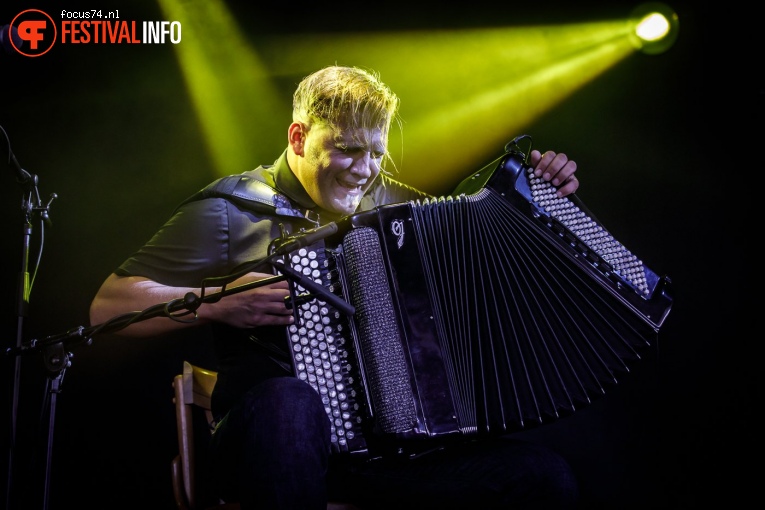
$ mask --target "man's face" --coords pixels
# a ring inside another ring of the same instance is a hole
[[[351,214],[356,210],[362,198],[379,174],[386,148],[381,129],[338,130],[326,125],[315,125],[305,134],[304,147],[304,154],[295,170],[296,175],[312,199],[323,209],[340,214]]]

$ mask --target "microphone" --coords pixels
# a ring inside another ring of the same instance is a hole
[[[10,144],[10,140],[7,133],[4,128],[0,125],[0,130],[6,139],[8,151],[8,162],[15,170],[17,175],[16,179],[19,184],[26,184],[32,177],[27,171],[23,169],[17,160],[11,148]]]
[[[13,153],[9,147],[9,164],[15,168],[16,174],[16,179],[17,183],[21,184],[25,184],[31,179],[31,175],[25,170],[21,166]]]
[[[317,294],[344,314],[351,316],[355,313],[355,308],[323,286],[306,277],[281,261],[277,261],[272,264],[284,275],[304,288]],[[307,246],[324,239],[337,232],[339,228],[335,222],[331,222],[325,225],[288,237],[273,249],[269,258],[274,258],[279,255],[287,255],[291,252]],[[279,243],[280,239],[276,239],[274,243]]]
[[[12,53],[14,44],[18,49],[23,45],[23,40],[18,33],[18,29],[7,24],[0,27],[0,43],[8,54]]]
[[[271,255],[286,255],[293,251],[304,247],[326,238],[334,234],[338,231],[338,227],[335,222],[331,222],[326,225],[298,233],[289,237],[275,248]]]
[[[300,285],[305,289],[311,291],[320,296],[325,301],[329,303],[341,312],[348,316],[353,316],[355,313],[355,307],[338,296],[334,294],[327,288],[298,272],[288,265],[279,261],[273,265],[287,277]]]

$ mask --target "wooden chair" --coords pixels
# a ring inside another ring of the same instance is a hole
[[[172,479],[174,496],[178,510],[201,510],[211,508],[239,508],[238,504],[226,505],[222,502],[214,500],[197,480],[197,476],[202,459],[196,459],[203,454],[200,448],[199,456],[195,444],[205,437],[209,438],[214,426],[214,422],[211,410],[210,399],[217,377],[217,373],[194,365],[184,360],[182,373],[175,376],[173,382],[179,452],[172,461]]]
[[[174,497],[179,510],[239,510],[239,504],[235,502],[223,502],[212,496],[212,492],[205,482],[207,478],[199,475],[205,471],[201,469],[205,461],[205,448],[196,449],[195,444],[208,441],[215,426],[211,410],[211,394],[217,378],[217,373],[194,365],[184,360],[182,373],[175,376],[173,381],[179,452],[172,461],[172,481]],[[327,510],[358,510],[354,506],[341,503],[329,502]]]

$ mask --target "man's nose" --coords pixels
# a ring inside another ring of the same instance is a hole
[[[370,177],[373,173],[373,168],[376,163],[370,152],[364,152],[355,160],[351,169],[351,173],[364,177]]]

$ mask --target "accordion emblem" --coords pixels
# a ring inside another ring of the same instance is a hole
[[[604,394],[655,340],[672,306],[671,281],[654,273],[610,234],[575,196],[557,198],[553,185],[534,177],[520,152],[511,151],[461,183],[450,196],[383,206],[342,219],[337,234],[289,254],[284,263],[352,305],[356,312],[347,316],[319,295],[294,284],[291,297],[297,320],[287,333],[296,375],[319,391],[331,422],[333,452],[366,455],[453,440],[514,432],[544,424],[573,413]]]

